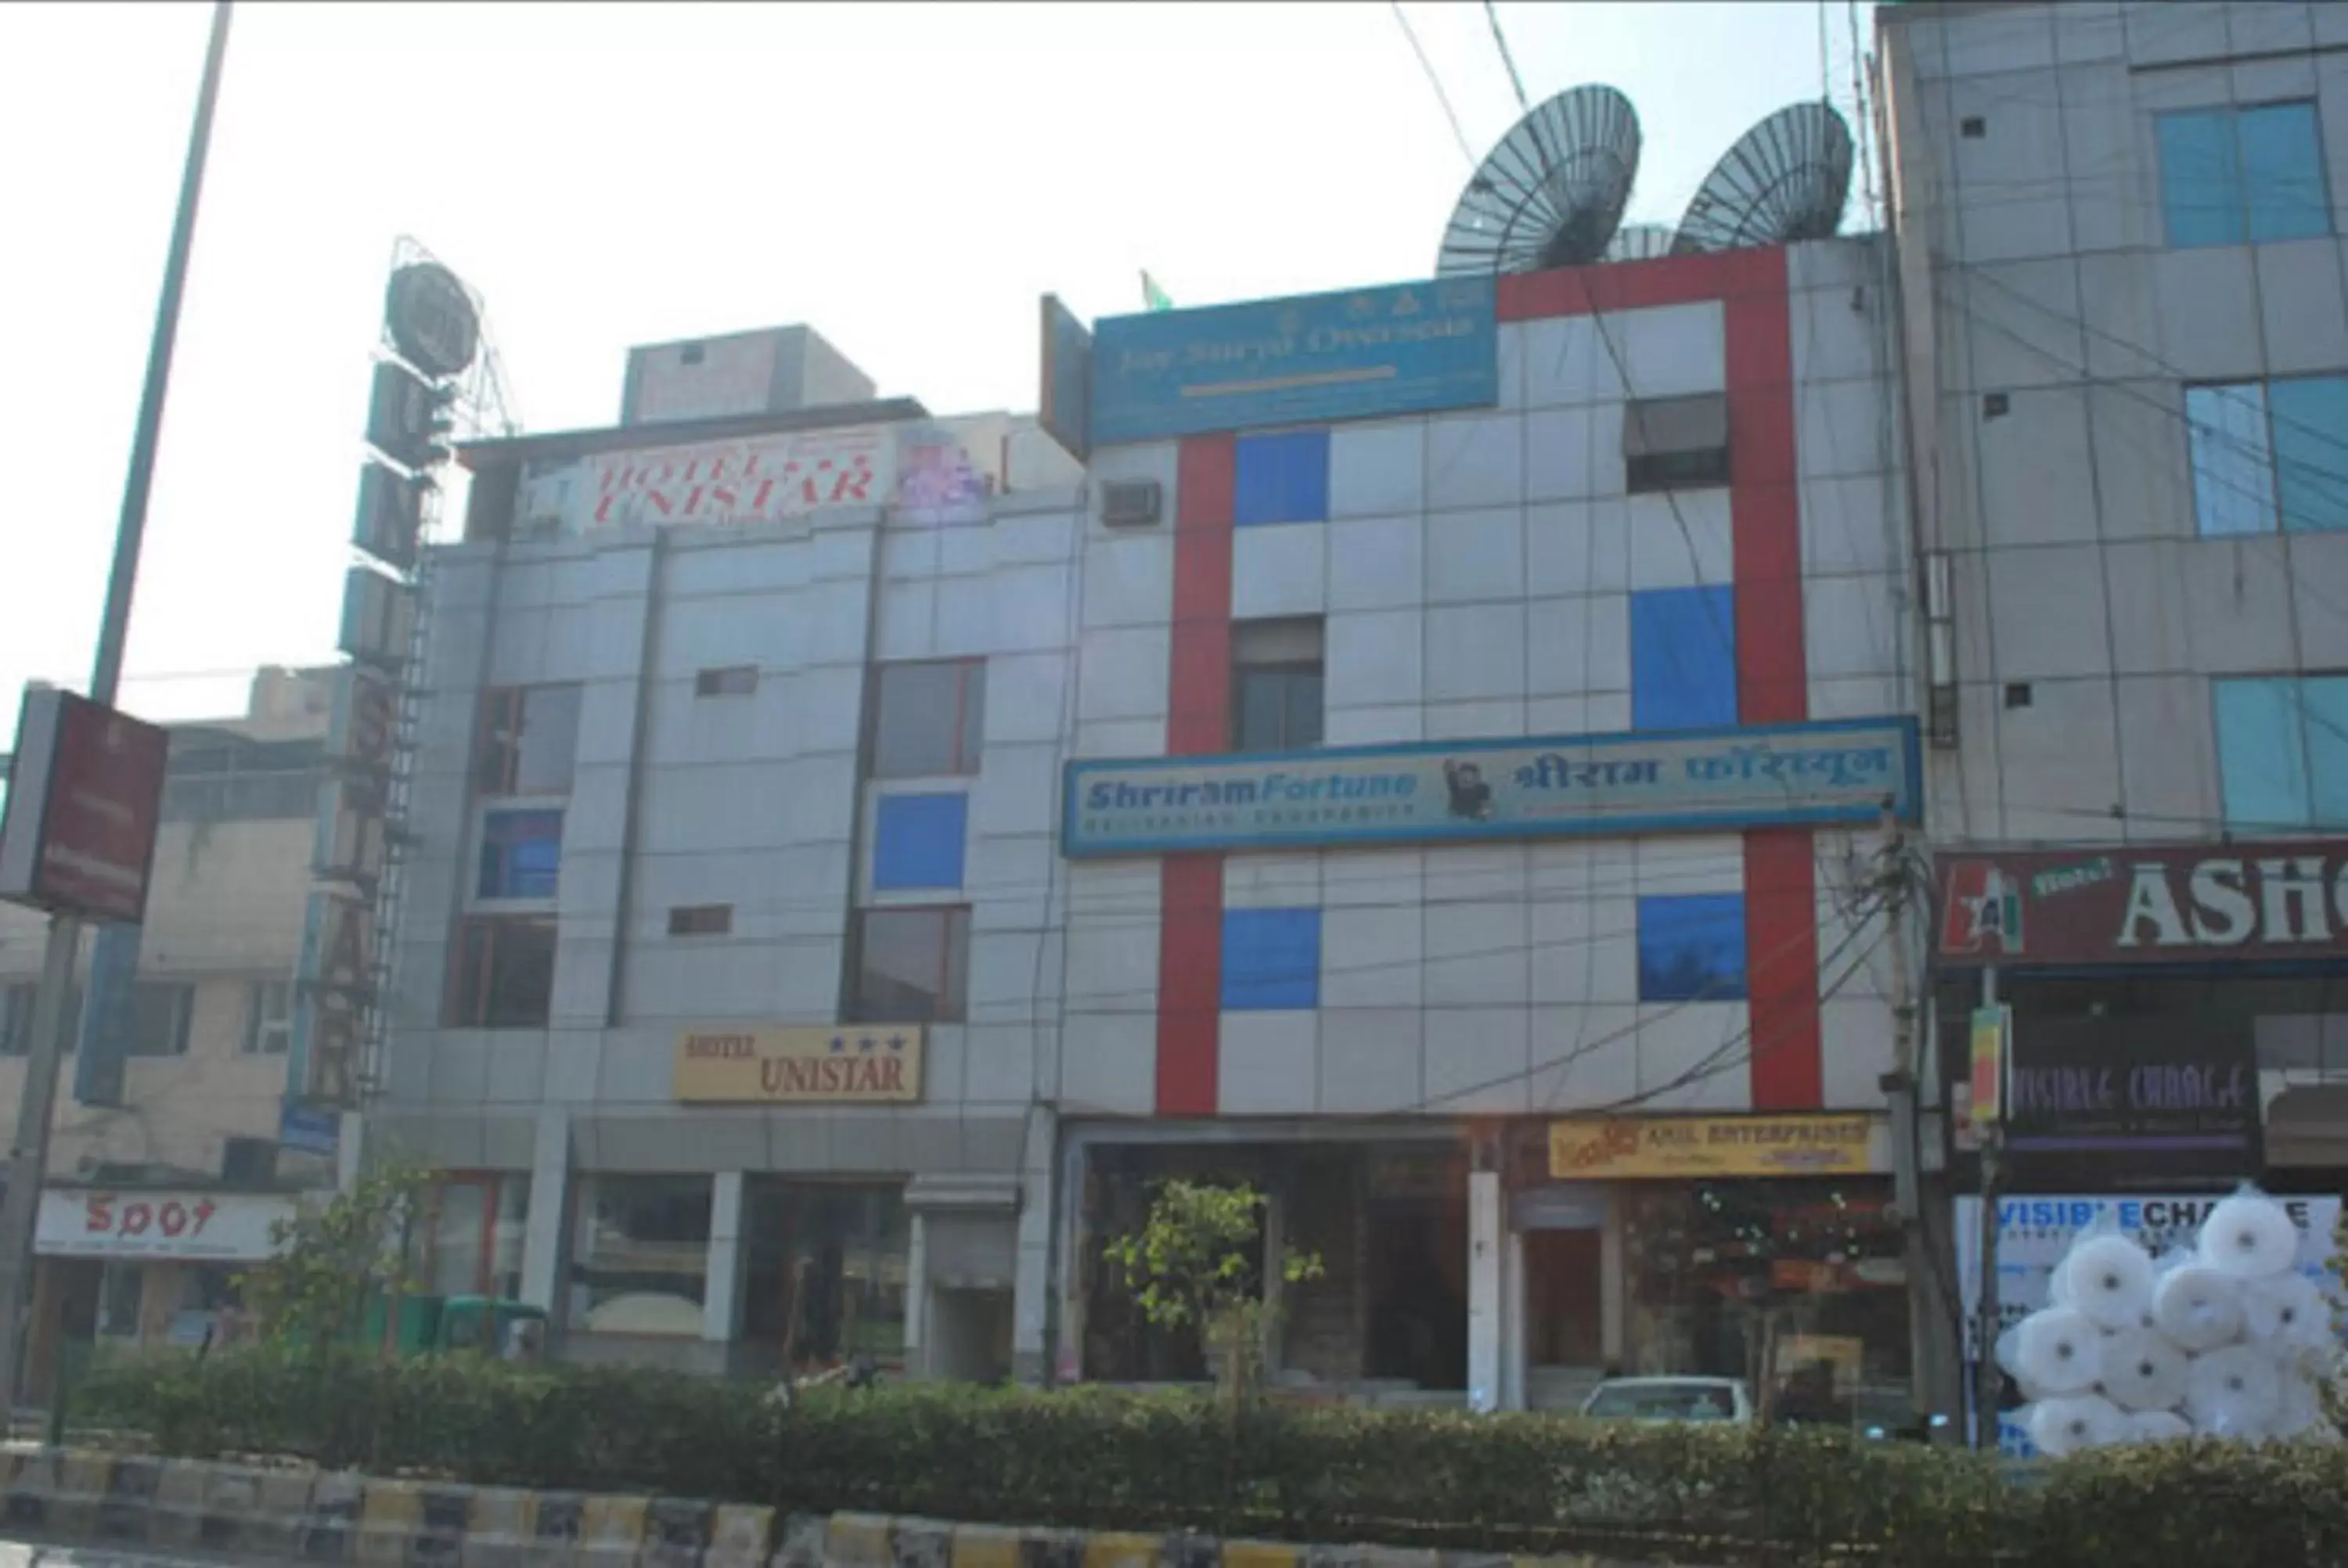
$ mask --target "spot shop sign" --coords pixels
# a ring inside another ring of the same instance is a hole
[[[1718,730],[1329,749],[1276,755],[1070,762],[1064,774],[1062,850],[1073,858],[1202,850],[1493,839],[1667,831],[1721,831],[1759,825],[1874,823],[1887,802],[1902,820],[1914,820],[1920,764],[1914,720],[1886,718]]]
[[[685,1029],[676,1036],[674,1084],[675,1098],[683,1103],[898,1103],[918,1102],[922,1097],[924,1030],[919,1025],[815,1026],[709,1027]]]
[[[1107,318],[1097,323],[1090,382],[1089,441],[1094,447],[1265,425],[1372,417],[1494,405],[1498,400],[1494,279],[1460,278],[1222,306]]]

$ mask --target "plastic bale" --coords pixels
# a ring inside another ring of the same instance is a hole
[[[319,1475],[311,1489],[308,1504],[300,1524],[299,1547],[301,1557],[312,1561],[339,1563],[350,1561],[366,1491],[362,1478],[350,1472],[334,1472]]]
[[[423,1489],[420,1526],[412,1542],[408,1562],[411,1568],[456,1568],[469,1528],[472,1487],[433,1482]]]
[[[656,1497],[646,1511],[643,1534],[642,1563],[644,1568],[698,1568],[709,1542],[712,1504],[705,1501]]]
[[[772,1507],[721,1503],[712,1510],[708,1542],[702,1560],[702,1568],[767,1568],[775,1516]]]
[[[205,1496],[211,1465],[193,1460],[170,1460],[164,1464],[153,1492],[148,1517],[147,1541],[151,1544],[191,1547],[201,1543]]]
[[[412,1545],[422,1528],[423,1497],[421,1485],[405,1481],[372,1480],[366,1481],[351,1557],[363,1568],[407,1568]]]
[[[534,1533],[525,1559],[528,1568],[572,1568],[576,1561],[586,1501],[584,1493],[561,1491],[537,1494]]]
[[[459,1555],[461,1568],[523,1568],[536,1533],[538,1494],[521,1488],[480,1488],[473,1491]]]
[[[580,1568],[637,1568],[644,1545],[650,1501],[646,1497],[596,1495],[587,1497],[582,1513],[577,1560]]]
[[[880,1514],[840,1513],[830,1515],[825,1525],[823,1540],[823,1562],[827,1568],[893,1568],[892,1520]]]

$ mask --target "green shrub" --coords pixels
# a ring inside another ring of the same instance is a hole
[[[786,1512],[877,1512],[970,1521],[1445,1546],[1517,1553],[1581,1551],[1643,1561],[1799,1563],[1855,1557],[1892,1568],[2125,1568],[2189,1561],[2200,1568],[2348,1563],[2348,1450],[2178,1444],[2023,1468],[1962,1452],[1851,1440],[1835,1433],[1586,1422],[1560,1418],[1273,1407],[1240,1410],[1200,1395],[1079,1389],[1049,1392],[932,1385],[819,1390],[784,1411],[762,1386],[632,1369],[516,1366],[473,1357],[385,1362],[360,1356],[316,1360],[265,1348],[102,1367],[80,1397],[81,1415],[95,1424],[144,1432],[170,1454],[283,1453],[383,1473],[435,1473],[482,1483],[768,1501]]]

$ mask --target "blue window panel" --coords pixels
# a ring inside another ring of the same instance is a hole
[[[1638,591],[1631,595],[1632,727],[1643,732],[1735,725],[1738,721],[1734,591],[1724,586]]]
[[[929,794],[884,794],[880,797],[876,819],[872,884],[877,892],[959,888],[963,883],[966,838],[967,794],[958,792]]]
[[[1227,909],[1223,921],[1221,968],[1221,1007],[1230,1010],[1310,1009],[1318,1006],[1321,952],[1321,910],[1314,908]]]
[[[2297,684],[2309,763],[2310,826],[2333,830],[2348,825],[2348,677],[2304,679]]]
[[[491,812],[483,820],[477,896],[486,899],[543,899],[555,897],[558,889],[563,815],[560,809],[532,809]]]
[[[2287,679],[2222,680],[2213,683],[2214,711],[2225,820],[2230,827],[2249,832],[2306,827],[2312,816],[2308,758],[2295,682]]]
[[[1740,894],[1641,897],[1637,904],[1639,997],[1645,1002],[1744,999],[1747,994],[1745,897]]]
[[[2291,531],[2326,531],[2348,528],[2348,377],[2324,376],[2274,381],[2269,388],[2276,486],[2284,529]]]
[[[1326,520],[1328,514],[1329,436],[1325,429],[1237,437],[1234,446],[1234,523],[1240,526]]]
[[[2157,118],[2162,209],[2168,244],[2180,248],[2242,243],[2244,220],[2232,111],[2227,108],[2161,114]]]
[[[2303,101],[2244,108],[2237,111],[2235,124],[2249,240],[2253,243],[2320,236],[2332,231],[2315,104]]]
[[[2185,388],[2188,444],[2198,530],[2205,538],[2272,532],[2276,511],[2266,384],[2251,382],[2196,385]]]

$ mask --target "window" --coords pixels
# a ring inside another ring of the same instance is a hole
[[[701,1333],[709,1245],[713,1184],[710,1176],[598,1175],[582,1178],[577,1201],[568,1304],[571,1327],[591,1332],[697,1337]]]
[[[582,688],[569,684],[492,689],[482,699],[475,777],[477,793],[488,796],[566,794],[571,789],[575,761]]]
[[[1731,726],[1739,723],[1734,592],[1727,586],[1635,591],[1630,596],[1633,729],[1643,732]]]
[[[682,365],[690,366],[702,364],[705,358],[705,345],[699,343],[692,343],[682,345],[679,352],[679,361]]]
[[[876,694],[867,754],[868,776],[879,779],[966,776],[979,772],[983,718],[984,661],[968,661],[888,663],[876,666]]]
[[[726,935],[732,928],[733,908],[729,904],[672,907],[669,913],[668,931],[671,937]]]
[[[21,1057],[29,1053],[38,988],[34,980],[0,984],[0,1057]],[[77,1049],[83,993],[78,985],[68,999],[69,1020],[66,1049],[68,1052]]]
[[[1746,995],[1745,899],[1741,894],[1642,897],[1637,902],[1638,976],[1642,1002],[1743,1000]]]
[[[1319,617],[1237,622],[1232,629],[1231,746],[1243,753],[1299,751],[1320,745],[1323,732],[1323,623]]]
[[[2213,682],[2213,703],[2224,812],[2229,828],[2252,832],[2348,826],[2348,674],[2319,677],[2234,679]]]
[[[2162,203],[2168,244],[2178,247],[2243,244],[2318,236],[2332,231],[2315,104],[2299,101],[2244,108],[2226,107],[2160,114],[2156,119]]]
[[[530,1187],[530,1177],[523,1174],[449,1175],[432,1187],[426,1199],[419,1269],[426,1291],[442,1295],[481,1295],[510,1299],[520,1297],[521,1258]]]
[[[210,822],[274,820],[314,817],[316,813],[323,747],[317,741],[258,742],[220,732],[185,732],[173,737],[163,794],[162,815],[166,820]]]
[[[1623,441],[1627,493],[1639,494],[1727,485],[1730,478],[1728,414],[1725,393],[1631,401],[1624,407]]]
[[[1228,909],[1223,916],[1221,969],[1221,1007],[1235,1010],[1309,1009],[1318,1007],[1321,957],[1321,911],[1316,908]]]
[[[191,983],[149,981],[133,985],[130,1006],[131,1030],[127,1055],[133,1057],[172,1057],[185,1055],[188,1051],[195,989]]]
[[[1234,442],[1233,516],[1235,526],[1323,521],[1328,518],[1329,435],[1325,429],[1239,436]]]
[[[856,1022],[960,1022],[965,1016],[970,910],[955,907],[862,910],[856,917],[854,989],[850,1009]]]
[[[757,691],[759,671],[754,664],[700,670],[695,677],[695,696],[701,698],[751,695]]]
[[[483,814],[477,897],[485,899],[551,899],[557,893],[564,813],[559,809],[529,809],[491,810]]]
[[[2189,385],[2185,392],[2197,526],[2205,538],[2266,533],[2326,531],[2348,528],[2348,375]]]
[[[557,927],[551,917],[469,917],[458,925],[448,1022],[453,1027],[496,1029],[543,1027],[548,1020],[554,968]]]
[[[958,889],[963,877],[968,795],[957,794],[883,794],[876,802],[872,886],[876,892]]]
[[[285,1055],[289,1050],[292,1023],[293,986],[286,980],[262,979],[252,982],[248,988],[247,1022],[242,1049],[247,1055]]]
[[[745,1183],[743,1270],[747,1286],[742,1326],[743,1337],[785,1351],[795,1372],[862,1354],[885,1366],[902,1365],[910,1262],[910,1217],[901,1185],[818,1182],[783,1182],[752,1175]],[[931,1230],[932,1267],[936,1265],[941,1227]]]

